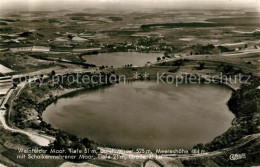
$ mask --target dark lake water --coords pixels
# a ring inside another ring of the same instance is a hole
[[[229,110],[226,104],[231,95],[231,90],[226,87],[217,85],[205,85],[207,84],[195,85],[189,84],[176,86],[173,84],[158,84],[152,81],[146,82],[137,81],[124,84],[123,83],[95,90],[87,91],[72,95],[69,97],[59,99],[57,102],[49,106],[43,114],[43,119],[56,128],[62,129],[80,137],[87,137],[108,146],[113,146],[125,148],[169,149],[182,148],[188,149],[199,143],[205,143],[209,142],[226,131],[231,125],[234,116]]]
[[[112,53],[104,53],[96,55],[87,55],[83,57],[86,61],[87,59],[87,63],[94,64],[98,66],[103,66],[101,65],[108,66],[121,67],[127,65],[127,64],[131,64],[134,66],[143,66],[148,62],[154,63],[157,61],[157,57],[161,57],[164,55],[161,53],[147,53],[129,52],[116,52]]]

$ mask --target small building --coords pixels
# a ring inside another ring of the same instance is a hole
[[[12,82],[12,77],[10,76],[3,76],[5,77],[0,77],[0,83],[5,83]]]
[[[74,41],[81,42],[88,41],[88,39],[82,38],[78,36],[76,36],[71,39]]]
[[[73,52],[85,52],[98,51],[102,49],[100,48],[87,48],[85,49],[73,49]]]
[[[33,48],[34,47],[20,47],[18,48],[10,48],[10,51],[13,52],[31,52]]]
[[[49,52],[51,48],[50,47],[40,46],[33,46],[32,49],[33,52]]]
[[[0,64],[0,73],[3,74],[9,73],[13,72],[13,70],[9,68],[4,66],[5,65]]]

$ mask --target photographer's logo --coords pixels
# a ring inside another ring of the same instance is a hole
[[[230,154],[229,159],[235,161],[236,160],[245,159],[246,157],[246,153],[243,153],[239,154]]]

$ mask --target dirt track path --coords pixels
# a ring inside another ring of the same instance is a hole
[[[4,114],[5,116],[5,111],[1,111],[0,114],[0,121],[4,128],[4,129],[8,130],[12,132],[15,132],[23,134],[28,136],[30,140],[31,140],[37,144],[41,146],[48,146],[51,142],[55,140],[54,138],[48,136],[40,135],[35,132],[31,132],[22,130],[20,129],[16,129],[9,127],[6,123],[5,117]]]

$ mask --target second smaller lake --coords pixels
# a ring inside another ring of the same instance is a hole
[[[83,57],[87,62],[87,63],[94,64],[98,66],[109,66],[120,67],[124,66],[128,64],[132,64],[134,66],[143,66],[148,62],[154,63],[157,61],[157,57],[162,57],[163,55],[163,53],[148,53],[128,52],[114,52],[112,53],[103,53],[96,55],[87,55]]]

